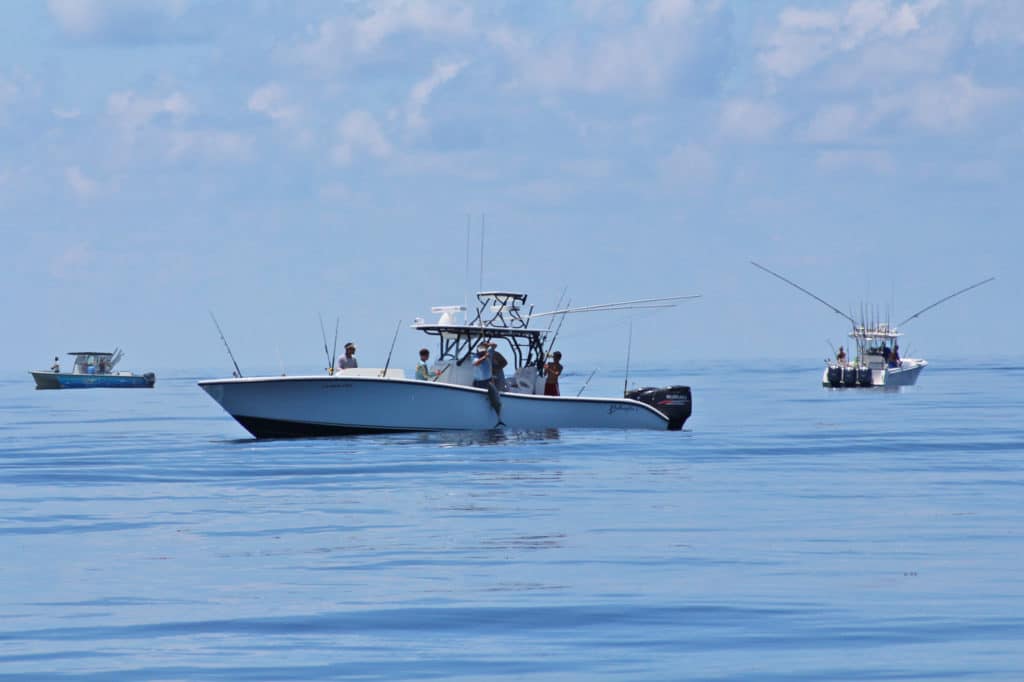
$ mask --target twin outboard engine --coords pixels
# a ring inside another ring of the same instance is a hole
[[[827,377],[829,385],[835,388],[843,385],[843,368],[838,365],[829,365],[827,372]]]
[[[857,369],[858,382],[861,387],[870,387],[873,385],[872,380],[872,372],[870,368],[865,366],[862,366]]]
[[[851,366],[829,365],[827,371],[826,377],[829,385],[834,388],[845,387],[869,387],[873,386],[871,369],[864,366],[857,367]]]
[[[652,387],[645,387],[625,392],[625,397],[634,400],[650,405],[663,414],[669,419],[668,430],[681,430],[685,422],[692,413],[692,399],[690,387],[686,386],[671,386],[662,388]]]

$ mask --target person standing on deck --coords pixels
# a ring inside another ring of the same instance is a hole
[[[492,384],[493,378],[493,369],[492,358],[496,344],[487,342],[484,342],[479,345],[477,358],[473,360],[473,386],[479,388],[487,388]]]
[[[562,355],[558,350],[551,354],[552,360],[545,365],[545,369],[546,377],[545,382],[544,395],[549,396],[560,396],[559,381],[559,377],[564,369],[560,362]]]
[[[427,363],[429,359],[429,350],[423,347],[419,352],[419,357],[420,359],[416,367],[415,376],[416,380],[429,381],[433,380]]]
[[[342,370],[356,368],[358,367],[358,363],[355,357],[356,347],[353,342],[346,343],[344,348],[345,354],[338,359],[338,369]]]
[[[847,362],[847,356],[843,347],[844,346],[840,346],[837,353],[836,357],[836,361],[838,365],[842,366],[846,366]]]
[[[507,359],[499,352],[492,349],[491,353],[492,363],[492,376],[495,387],[500,392],[505,392],[507,388],[504,369],[508,364]]]

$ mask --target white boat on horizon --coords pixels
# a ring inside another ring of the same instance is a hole
[[[479,292],[476,318],[457,323],[454,315],[465,310],[464,306],[434,307],[441,319],[431,324],[418,320],[411,328],[435,338],[440,349],[431,369],[434,380],[406,379],[402,370],[378,369],[340,370],[328,375],[240,377],[200,381],[198,385],[255,438],[272,438],[422,431],[511,429],[522,430],[597,428],[680,430],[693,411],[690,387],[644,388],[626,392],[622,397],[544,396],[544,363],[550,348],[545,348],[551,330],[529,327],[531,319],[552,314],[567,314],[591,309],[621,310],[633,302],[536,314],[524,309],[527,296],[516,292]],[[504,390],[474,387],[472,358],[480,343],[498,342],[512,371]],[[645,300],[643,307],[675,305],[668,302],[690,297]]]
[[[919,358],[902,357],[899,352],[898,339],[904,335],[897,329],[926,312],[951,299],[990,282],[996,278],[991,277],[959,290],[921,309],[895,326],[879,321],[863,310],[859,321],[810,291],[781,275],[751,260],[754,266],[813,298],[850,322],[853,328],[848,335],[854,342],[855,353],[852,358],[847,357],[844,348],[840,347],[843,354],[827,361],[822,377],[822,386],[834,388],[890,388],[914,385],[928,362]]]

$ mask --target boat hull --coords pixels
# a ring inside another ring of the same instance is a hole
[[[33,371],[31,373],[35,381],[37,390],[48,389],[97,388],[152,388],[155,383],[155,375],[149,372],[143,375],[127,374],[80,374]]]
[[[528,430],[580,428],[669,429],[669,419],[656,409],[639,401],[621,398],[554,397],[508,393],[500,393],[500,416],[493,406],[485,389],[412,380],[363,377],[318,376],[242,378],[201,381],[199,386],[256,438],[271,438],[421,431],[511,429]]]
[[[920,373],[928,364],[926,360],[916,359],[905,359],[896,367],[888,367],[871,370],[871,382],[867,387],[879,388],[884,387],[889,388],[915,385]],[[830,370],[835,370],[836,365],[829,365],[825,370],[822,377],[822,385],[826,387],[838,388],[851,387],[864,387],[864,384],[857,383],[853,384],[843,382],[839,384],[833,383],[829,376]]]

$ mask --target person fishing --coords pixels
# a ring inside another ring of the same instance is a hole
[[[545,380],[544,395],[549,396],[560,396],[559,382],[559,378],[564,368],[560,362],[562,355],[559,351],[554,351],[551,355],[552,360],[545,364],[545,372],[546,376]]]
[[[430,353],[427,348],[422,348],[419,352],[419,361],[416,367],[415,376],[416,379],[424,381],[433,381],[440,372],[437,372],[433,377],[429,368],[428,363]]]
[[[493,358],[497,343],[484,341],[478,346],[477,357],[473,362],[474,379],[473,386],[487,390],[488,401],[498,417],[497,427],[505,425],[501,420],[501,410],[502,406],[499,394],[494,382],[493,369]]]
[[[352,342],[347,342],[344,347],[345,354],[338,359],[338,369],[342,370],[347,369],[358,368],[358,363],[355,356],[356,350],[356,345]]]

